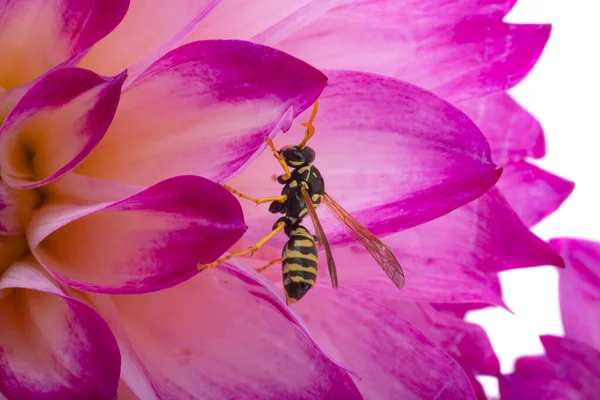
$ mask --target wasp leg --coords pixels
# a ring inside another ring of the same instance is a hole
[[[255,203],[258,205],[264,203],[273,201],[284,202],[287,200],[288,196],[286,195],[273,196],[260,198],[254,198],[246,195],[224,184],[221,185],[233,194],[239,197],[246,199]]]
[[[227,185],[223,184],[221,184],[222,186],[233,194],[241,198],[243,198],[256,203],[256,199],[246,195],[238,191]]]
[[[301,142],[298,146],[299,149],[303,149],[306,145],[315,132],[315,128],[313,122],[316,116],[319,106],[318,100],[316,100],[314,104],[313,109],[309,118],[309,121],[301,124],[303,126],[307,128],[305,132],[305,136]]]
[[[285,228],[286,224],[284,221],[280,221],[277,225],[271,232],[250,248],[246,250],[230,254],[215,261],[211,263],[207,264],[198,264],[197,266],[198,270],[200,270],[214,267],[226,261],[239,256],[248,254],[252,255],[256,251],[257,251],[267,242],[278,233],[282,231]]]
[[[281,176],[281,180],[285,181],[289,180],[291,177],[291,173],[284,159],[275,147],[273,142],[269,138],[265,138],[265,141],[271,149],[274,155],[277,159],[279,163],[284,170],[285,174]]]
[[[278,258],[270,262],[264,266],[257,269],[255,270],[260,273],[264,271],[271,266],[282,261],[282,258]]]
[[[285,193],[284,195],[268,197],[260,198],[255,200],[256,204],[260,204],[272,201],[276,201],[282,203],[284,203],[287,199],[288,197]]]

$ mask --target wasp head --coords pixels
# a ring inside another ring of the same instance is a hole
[[[300,167],[304,165],[311,164],[315,159],[315,151],[311,148],[307,146],[300,149],[298,146],[284,146],[279,152],[286,162],[287,165],[294,168]]]

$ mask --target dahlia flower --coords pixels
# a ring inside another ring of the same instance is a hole
[[[598,397],[598,390],[600,383],[600,243],[574,239],[553,239],[550,243],[564,258],[566,266],[559,274],[559,291],[561,314],[566,337],[544,336],[540,337],[546,354],[539,356],[529,356],[518,359],[515,366],[515,372],[500,379],[500,388],[502,399],[523,399],[528,398],[578,400],[594,399]]]
[[[0,71],[1,92],[0,167],[2,182],[0,292],[0,393],[9,399],[78,398],[154,398],[341,398],[469,399],[481,394],[475,374],[499,375],[498,362],[482,328],[461,320],[463,311],[488,305],[503,305],[496,272],[534,265],[563,265],[559,255],[527,228],[558,208],[573,185],[524,161],[544,154],[543,134],[537,121],[504,92],[525,77],[538,58],[551,30],[547,25],[517,25],[501,22],[515,1],[288,1],[182,0],[169,5],[156,1],[5,1],[0,11],[0,43],[5,55]],[[280,189],[270,178],[279,165],[265,149],[264,139],[289,130],[276,144],[298,143],[310,106],[318,98],[321,105],[312,144],[329,193],[395,251],[405,270],[408,285],[399,292],[372,260],[323,214],[322,218],[340,270],[340,289],[332,290],[325,275],[301,302],[289,309],[283,299],[280,274],[274,266],[262,276],[252,268],[277,256],[285,238],[275,238],[257,254],[197,273],[196,264],[210,262],[229,249],[245,247],[270,230],[275,218],[264,209],[240,203],[216,182],[223,182],[253,197],[273,195]]]

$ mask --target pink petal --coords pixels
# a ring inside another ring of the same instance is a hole
[[[152,66],[130,86],[124,94],[116,118],[104,140],[76,171],[82,174],[127,183],[146,186],[175,175],[184,174],[198,174],[213,180],[225,179],[249,162],[265,146],[263,137],[275,135],[279,130],[287,130],[292,118],[311,105],[326,85],[326,77],[307,64],[275,50],[242,41],[205,41],[192,43],[172,51]]]
[[[504,196],[524,224],[530,227],[535,225],[558,209],[573,191],[575,184],[571,182],[524,161],[509,162],[503,167],[504,172],[497,185]]]
[[[129,78],[124,87],[127,87],[153,64],[170,51],[178,47],[205,18],[221,0],[210,0],[205,7],[199,10],[194,19],[193,19],[180,29],[177,33],[172,36],[168,40],[152,50],[152,52],[140,59],[128,68],[130,80]]]
[[[470,265],[459,260],[457,255],[449,254],[445,258],[443,254],[437,254],[435,248],[438,244],[444,247],[443,241],[438,238],[423,240],[431,236],[423,235],[423,230],[418,227],[396,234],[388,236],[383,239],[398,259],[406,276],[406,286],[400,290],[393,284],[367,251],[357,248],[333,248],[333,254],[338,270],[340,286],[365,286],[364,290],[376,295],[411,301],[450,303],[481,303],[506,307],[493,282],[486,273],[478,269],[476,265]],[[322,273],[328,269],[323,254],[319,266]],[[325,276],[322,280],[329,281]],[[426,251],[431,250],[431,254]]]
[[[412,253],[422,252],[433,260],[475,266],[483,272],[497,272],[510,269],[541,265],[549,265],[564,266],[562,259],[549,245],[537,237],[523,224],[498,190],[493,188],[478,199],[444,217],[416,228],[415,238],[428,238],[427,243],[423,243],[419,249],[409,242],[404,245]],[[428,245],[433,242],[435,246]]]
[[[305,320],[312,334],[331,353],[344,363],[357,372],[361,379],[355,381],[363,396],[368,399],[474,399],[473,389],[461,366],[403,318],[402,303],[398,304],[393,308],[384,306],[376,296],[371,297],[362,290],[348,285],[341,285],[339,289],[333,290],[326,281],[313,289],[310,293],[294,306]]]
[[[323,15],[306,6],[254,38],[259,42],[281,49],[322,69],[349,69],[393,76],[431,90],[445,99],[460,101],[507,89],[515,85],[527,75],[538,59],[550,34],[550,25],[524,25],[503,23],[502,18],[510,7],[505,0],[488,1],[475,4],[469,0],[451,2],[433,1],[426,5],[414,2],[393,0],[373,1],[352,0],[332,9]]]
[[[0,325],[11,329],[0,329],[0,392],[10,399],[58,400],[79,398],[113,400],[116,395],[120,369],[120,354],[114,337],[106,323],[94,310],[68,296],[42,272],[37,262],[30,257],[14,264],[0,277],[0,309]]]
[[[492,159],[501,166],[511,161],[522,159],[526,157],[541,158],[545,155],[545,144],[543,130],[537,119],[515,101],[511,96],[504,92],[500,92],[483,97],[474,98],[469,100],[460,102],[457,106],[474,121],[482,131],[489,142],[492,150]]]
[[[334,248],[333,252],[338,268],[340,285],[356,285],[366,281],[372,290],[407,300],[423,301],[439,303],[480,303],[504,306],[497,280],[489,273],[538,265],[551,265],[564,266],[561,258],[549,245],[534,235],[518,218],[496,188],[491,190],[478,199],[442,217],[416,227],[384,237],[383,241],[390,247],[404,269],[406,277],[406,285],[401,291],[395,287],[367,252],[359,248]],[[326,270],[323,259],[321,269]]]
[[[77,205],[77,199],[46,204],[35,214],[28,231],[29,244],[37,258],[58,280],[70,286],[90,292],[113,293],[139,293],[157,290],[174,285],[189,278],[197,273],[196,263],[211,263],[240,238],[245,230],[241,208],[233,196],[219,185],[200,177],[192,176],[181,176],[166,180],[120,201],[87,205]]]
[[[39,76],[66,60],[84,51],[113,30],[119,23],[125,14],[129,1],[125,0],[44,0],[22,1],[0,0],[0,51],[3,57],[0,66],[0,87],[11,89],[21,85]]]
[[[90,204],[116,202],[135,195],[147,188],[134,185],[127,185],[116,182],[103,180],[80,175],[74,172],[70,172],[58,180],[52,182],[45,186],[44,189],[54,201],[62,201],[67,203]],[[64,224],[60,223],[57,225],[61,226]]]
[[[478,399],[486,400],[485,390],[477,380],[475,375],[483,375],[498,376],[500,372],[500,363],[483,328],[478,325],[465,322],[462,316],[458,317],[453,315],[436,311],[431,305],[424,303],[406,302],[399,304],[394,300],[387,300],[388,304],[398,310],[404,318],[442,348],[462,366],[468,377]]]
[[[372,294],[393,309],[403,318],[439,346],[462,366],[469,379],[478,399],[486,399],[485,393],[482,387],[475,378],[476,375],[483,375],[498,376],[500,372],[500,363],[483,328],[475,324],[465,322],[462,316],[458,317],[444,312],[439,312],[429,304],[417,302],[398,302],[397,298],[382,298],[380,294]],[[365,296],[364,287],[360,289]]]
[[[463,319],[468,311],[471,311],[483,309],[490,307],[491,303],[484,303],[471,302],[467,303],[430,303],[437,310]],[[490,272],[492,273],[486,273],[487,279],[487,284],[490,288],[491,293],[494,293],[497,298],[501,298],[503,292],[498,273]],[[501,306],[506,307],[506,306],[503,302]]]
[[[217,39],[235,39],[248,40],[297,11],[309,7],[323,9],[329,9],[331,1],[322,1],[316,2],[309,0],[281,1],[263,0],[254,0],[250,2],[243,0],[220,1],[188,38],[187,42],[198,40]]]
[[[85,56],[80,65],[106,75],[113,75],[154,54],[159,56],[176,47],[220,0],[185,0],[172,3],[167,8],[162,0],[137,0],[131,2],[124,19],[114,31],[93,47],[89,53]],[[137,72],[130,76],[135,77]]]
[[[542,336],[541,340],[546,352],[546,357],[525,357],[517,360],[514,373],[500,379],[500,392],[503,400],[539,399],[550,400],[580,400],[597,398],[600,381],[600,352],[581,343],[565,338],[549,336]]]
[[[0,129],[0,143],[2,180],[11,186],[22,189],[40,186],[61,176],[72,169],[90,153],[102,138],[111,122],[119,101],[122,84],[126,77],[125,72],[113,78],[102,77],[90,71],[76,68],[64,68],[48,73],[28,91],[11,112]]]
[[[550,241],[551,246],[559,252],[565,261],[567,267],[559,272],[559,294],[561,309],[561,314],[566,336],[592,347],[600,351],[600,243],[582,240],[565,238],[563,239],[554,239]]]
[[[409,84],[390,78],[350,71],[327,71],[330,81],[319,100],[319,112],[315,120],[316,134],[309,144],[317,153],[315,164],[325,177],[327,192],[360,221],[378,235],[396,232],[425,222],[443,215],[481,195],[495,183],[501,173],[490,159],[489,147],[482,134],[466,116],[451,105],[432,94]],[[282,172],[271,152],[266,152],[228,184],[248,195],[258,197],[275,195],[281,190],[279,185],[268,178],[273,174]],[[263,208],[257,208],[252,204],[245,212],[250,226],[258,228],[250,237],[259,236],[272,225],[273,218]],[[333,243],[346,241],[347,237],[342,237],[336,225],[324,213],[323,222]],[[282,139],[279,144],[298,143],[304,130],[297,126],[293,131],[295,135]],[[297,125],[308,118],[306,114],[296,120]]]
[[[283,302],[269,290],[250,278],[233,272],[228,265],[210,270],[174,287],[158,292],[135,296],[115,296],[93,295],[91,300],[109,322],[120,340],[123,357],[123,380],[139,398],[187,399],[201,395],[203,399],[220,399],[231,398],[256,399],[362,399],[348,373],[328,359],[307,334],[303,327],[293,320]]]
[[[388,301],[390,305],[396,303],[399,314],[410,323],[442,348],[462,365],[465,370],[481,374],[496,376],[500,373],[500,366],[499,361],[492,347],[489,339],[485,331],[481,326],[467,322],[460,318],[437,311],[430,305],[425,303],[405,302],[400,305],[396,302]]]

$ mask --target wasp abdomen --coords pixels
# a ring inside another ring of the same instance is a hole
[[[283,283],[288,304],[296,302],[302,298],[315,284],[317,277],[317,271],[318,253],[313,235],[305,228],[301,226],[297,226],[290,232],[289,239],[282,252],[282,263]]]

